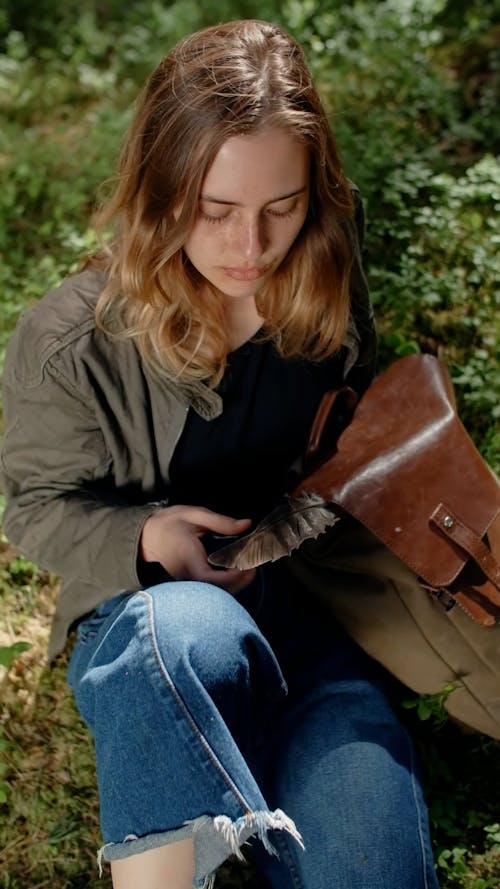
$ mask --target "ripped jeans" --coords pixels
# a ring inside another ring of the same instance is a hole
[[[164,583],[136,594],[121,594],[105,603],[80,624],[68,674],[79,709],[94,735],[104,844],[98,859],[113,860],[192,836],[195,850],[195,889],[211,886],[216,869],[228,856],[248,850],[274,889],[437,889],[430,844],[427,812],[416,770],[411,741],[395,715],[386,695],[386,674],[301,590],[297,590],[276,564],[262,569],[255,583],[236,598],[213,585],[184,581]]]

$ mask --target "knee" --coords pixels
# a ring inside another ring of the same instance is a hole
[[[187,581],[178,581],[151,588],[145,595],[149,596],[152,619],[152,630],[159,655],[170,673],[177,675],[187,672],[196,676],[209,692],[224,686],[246,684],[251,673],[272,670],[276,673],[276,662],[272,651],[250,615],[228,592],[209,584]]]
[[[155,635],[160,645],[168,647],[181,644],[187,648],[196,647],[200,643],[207,652],[215,651],[221,654],[221,648],[237,646],[239,638],[257,629],[251,617],[228,592],[211,584],[193,581],[175,581],[150,588],[144,595],[149,597]]]
[[[166,686],[180,690],[185,695],[204,688],[215,701],[223,700],[227,709],[233,700],[248,700],[248,695],[281,697],[286,687],[273,651],[248,612],[227,592],[209,584],[179,581],[162,584],[130,596],[102,635],[95,640],[84,673],[79,679],[77,692],[80,710],[90,725],[93,720],[91,712],[96,704],[105,712],[119,706],[125,686],[128,695],[141,701],[146,687],[154,686],[161,695]]]

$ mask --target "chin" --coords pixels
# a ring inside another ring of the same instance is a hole
[[[247,299],[254,298],[258,293],[261,288],[233,288],[226,287],[218,287],[219,291],[223,297],[230,299]]]

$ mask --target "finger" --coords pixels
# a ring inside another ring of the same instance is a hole
[[[249,584],[255,575],[255,569],[247,569],[243,571],[236,569],[223,570],[212,567],[207,560],[207,555],[201,540],[197,537],[192,537],[187,548],[175,567],[172,563],[164,566],[171,576],[178,580],[194,580],[213,584],[227,590],[234,592]]]
[[[249,518],[237,519],[217,513],[202,507],[183,507],[183,519],[186,521],[198,526],[201,532],[208,530],[225,535],[231,535],[240,533],[247,529],[253,521]]]
[[[232,581],[228,584],[226,583],[225,587],[231,594],[236,595],[251,584],[256,575],[256,569],[253,568],[242,571],[238,571],[238,575],[234,581]]]
[[[206,578],[211,582],[224,588],[229,588],[248,577],[249,582],[255,574],[255,569],[247,569],[243,571],[236,569],[222,570],[218,569],[214,569],[209,566],[209,570],[205,574]]]
[[[228,575],[239,574],[240,572],[234,569],[227,572],[220,569],[215,569],[207,562],[207,554],[203,545],[199,537],[195,536],[188,541],[188,545],[184,552],[179,568],[175,576],[180,579],[189,579],[221,585],[221,581]],[[234,579],[230,576],[229,580]]]
[[[216,585],[226,589],[228,586],[238,582],[242,574],[251,573],[255,569],[248,569],[243,572],[237,569],[222,570],[213,568],[205,561],[201,562],[197,560],[191,560],[186,573],[189,578]]]
[[[237,594],[252,583],[255,576],[255,569],[248,569],[244,571],[235,570],[227,571],[214,571],[204,576],[203,581],[219,587],[234,595]]]
[[[254,568],[248,569],[241,571],[237,569],[222,570],[213,568],[206,562],[206,557],[200,558],[193,554],[189,564],[188,569],[183,579],[187,578],[211,584],[234,593],[248,585],[253,579],[256,572]]]

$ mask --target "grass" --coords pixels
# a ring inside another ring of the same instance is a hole
[[[499,466],[497,331],[498,311],[498,150],[500,135],[495,101],[499,82],[498,23],[492,5],[478,0],[458,4],[433,2],[328,3],[318,0],[278,3],[262,0],[259,17],[285,16],[285,24],[304,44],[335,111],[335,128],[352,176],[362,189],[368,208],[368,270],[381,330],[383,362],[419,349],[440,355],[451,365],[463,421],[492,467]],[[181,0],[169,5],[151,2],[66,4],[69,20],[58,21],[56,1],[44,0],[30,12],[25,4],[6,4],[16,24],[0,51],[0,179],[0,359],[18,313],[56,283],[92,243],[87,219],[97,183],[108,177],[137,85],[175,38],[212,18],[237,18],[232,0],[221,0],[217,7]],[[30,646],[0,670],[0,889],[110,889],[109,875],[99,878],[94,855],[101,844],[92,744],[65,683],[65,658],[48,670],[45,651],[57,579],[39,570],[4,542],[0,542],[0,651],[25,640]],[[450,723],[439,727],[418,718],[417,708],[405,712],[419,749],[430,808],[435,854],[442,889],[500,889],[500,744],[478,735],[465,735]],[[228,864],[218,875],[217,889],[262,889],[262,882],[250,866]],[[18,30],[24,17],[29,19],[30,41]],[[112,28],[103,27],[98,15],[110,13]],[[45,34],[51,39],[42,52],[37,43]],[[430,7],[443,6],[435,21]]]
[[[96,863],[96,852],[102,843],[99,833],[97,794],[92,740],[76,709],[65,679],[67,655],[62,655],[52,667],[46,664],[46,652],[51,611],[58,589],[57,580],[22,557],[4,540],[0,545],[0,588],[4,617],[0,623],[0,650],[9,648],[21,640],[29,640],[29,648],[12,659],[8,668],[0,666],[0,694],[2,703],[0,728],[0,889],[112,889],[108,868],[100,879]],[[249,863],[231,862],[221,869],[217,882],[218,889],[263,889]]]
[[[95,853],[101,844],[93,752],[90,735],[77,712],[65,680],[66,655],[61,656],[53,667],[47,667],[45,654],[52,607],[57,591],[57,580],[18,555],[5,540],[0,545],[0,585],[4,618],[0,625],[0,647],[4,649],[23,639],[31,647],[13,658],[8,668],[0,668],[2,711],[0,727],[0,751],[3,763],[0,773],[0,831],[0,889],[112,889],[108,871],[99,879]],[[479,735],[465,735],[449,723],[439,730],[417,719],[415,711],[401,711],[410,722],[420,752],[431,810],[436,857],[443,889],[498,889],[500,883],[500,812],[497,801],[500,784],[499,744]],[[218,872],[216,889],[262,889],[262,881],[250,863],[229,862]]]

